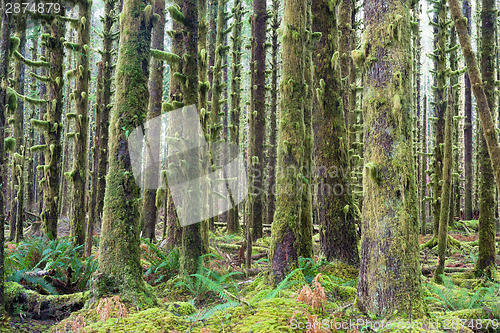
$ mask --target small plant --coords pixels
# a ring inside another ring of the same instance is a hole
[[[144,239],[141,246],[143,250],[142,253],[142,257],[150,264],[144,275],[145,280],[152,285],[155,285],[165,281],[178,274],[180,266],[179,259],[179,249],[175,248],[168,253],[165,253],[163,249],[148,240]]]
[[[324,311],[324,307],[327,301],[325,290],[321,285],[318,280],[323,275],[320,273],[312,280],[312,289],[308,284],[304,285],[296,300],[311,306],[314,309]]]

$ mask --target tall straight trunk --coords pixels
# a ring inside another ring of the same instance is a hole
[[[306,0],[284,0],[284,17],[282,71],[280,90],[281,96],[281,110],[279,124],[277,169],[284,171],[278,174],[276,182],[276,208],[272,230],[272,240],[270,252],[271,269],[276,282],[280,281],[292,270],[298,267],[298,258],[302,235],[300,219],[301,213],[302,189],[305,182],[299,175],[304,159],[303,147],[305,139],[304,110],[305,81],[304,77],[306,33]]]
[[[2,10],[0,24],[0,104],[0,138],[5,138],[4,137],[5,129],[5,110],[8,103],[7,88],[7,81],[9,65],[10,26],[10,17]],[[4,223],[0,223],[0,310],[3,314],[4,304]],[[5,176],[5,168],[6,164],[4,150],[4,139],[0,140],[0,182]],[[0,191],[0,221],[4,221],[4,195],[3,191]],[[5,8],[6,1],[0,1],[2,8]]]
[[[424,308],[421,289],[418,238],[418,218],[414,174],[413,146],[410,111],[411,99],[411,64],[410,1],[388,0],[366,0],[364,10],[365,32],[363,50],[366,70],[363,97],[363,116],[365,124],[364,139],[364,191],[361,260],[357,291],[357,304],[360,310],[381,317],[391,316],[397,311],[399,316],[418,318],[424,314]]]
[[[447,20],[446,7],[445,0],[440,0],[434,3],[435,10],[438,10],[435,14],[433,22],[435,43],[433,57],[435,65],[435,80],[436,84],[434,90],[434,95],[435,117],[437,118],[434,129],[435,134],[433,167],[434,171],[433,176],[433,230],[434,240],[438,236],[439,230],[441,196],[441,186],[443,162],[443,154],[442,145],[444,142],[445,116],[447,105],[445,93],[446,79],[446,64]]]
[[[422,134],[422,145],[421,149],[422,153],[421,168],[421,180],[420,185],[421,195],[423,200],[420,204],[421,228],[421,234],[426,235],[427,214],[427,202],[428,204],[427,195],[427,183],[428,185],[427,176],[427,131],[428,121],[427,119],[428,115],[427,102],[427,98],[425,95],[423,101],[422,114],[422,124],[421,128]]]
[[[453,142],[452,138],[453,132],[453,111],[452,86],[450,85],[449,100],[446,113],[444,152],[441,199],[438,241],[438,262],[434,276],[435,281],[439,283],[443,282],[444,267],[446,256],[446,252],[448,236],[448,226],[452,200],[451,196],[452,192],[451,184],[452,182],[453,150]]]
[[[12,194],[13,200],[11,228],[11,237],[18,243],[23,236],[23,219],[24,197],[24,153],[25,149],[24,134],[24,101],[18,98],[17,107],[14,113],[13,134],[16,141],[16,147],[12,157]],[[25,65],[22,61],[18,60],[15,65],[14,72],[14,90],[19,94],[24,95]],[[17,36],[20,41],[19,46],[19,50],[23,58],[26,54],[26,20],[23,17],[16,22]]]
[[[124,2],[121,14],[119,51],[116,69],[116,101],[110,118],[109,167],[106,185],[102,230],[100,240],[98,277],[95,290],[97,297],[102,297],[111,292],[120,294],[124,300],[131,302],[139,307],[155,303],[143,279],[140,261],[140,227],[138,203],[140,196],[140,190],[133,177],[130,155],[128,149],[127,134],[142,123],[141,119],[146,116],[149,94],[147,85],[148,81],[153,11],[147,0],[129,0]]]
[[[497,208],[495,188],[491,186],[494,181],[494,176],[487,144],[482,130],[480,132],[481,144],[479,153],[480,159],[480,188],[479,211],[479,253],[475,268],[476,274],[481,275],[485,274],[491,277],[496,266],[495,259],[496,255],[495,248],[495,213]],[[497,119],[496,108],[495,84],[496,78],[495,67],[495,35],[497,15],[497,10],[495,4],[495,0],[482,0],[481,17],[481,41],[480,45],[481,59],[481,73],[484,84],[485,92],[488,104],[492,113],[493,119]]]
[[[213,87],[213,78],[214,74],[213,72],[215,61],[216,42],[217,34],[217,16],[218,0],[208,0],[209,31],[208,34],[208,56],[209,60],[208,73],[208,80],[210,84],[210,88],[208,92],[208,100],[212,101]],[[211,111],[211,104],[209,103],[208,107]]]
[[[458,76],[458,46],[455,26],[450,29],[449,59],[451,73],[450,78],[450,86],[452,86],[452,91],[450,103],[452,103],[452,114],[453,118],[452,131],[452,145],[457,145],[457,148],[453,150],[452,178],[451,182],[452,194],[451,198],[450,215],[449,223],[453,228],[455,225],[455,217],[460,217],[460,206],[461,200],[459,170],[459,154],[458,145],[459,141],[458,137],[459,127],[459,122],[456,120],[459,116],[459,93],[461,89]]]
[[[25,152],[27,155],[27,164],[26,168],[27,172],[27,176],[25,189],[26,193],[26,208],[31,212],[35,211],[34,203],[35,205],[35,186],[34,182],[35,180],[36,170],[34,167],[34,154],[30,148],[34,146],[35,138],[35,134],[34,127],[31,125],[28,130],[27,141]],[[31,52],[32,51],[31,57],[31,61],[37,61],[38,53],[38,40],[36,37],[32,42]],[[31,97],[35,97],[38,90],[36,79],[32,74],[30,82]],[[31,108],[30,119],[36,119],[37,106],[32,103]],[[37,69],[36,67],[31,70],[31,73],[37,74]]]
[[[278,38],[278,32],[281,22],[279,14],[280,6],[280,0],[273,0],[272,7],[272,14],[270,27],[271,29],[271,61],[272,65],[271,82],[271,100],[269,120],[269,133],[268,166],[268,182],[267,211],[267,223],[272,225],[274,217],[275,210],[276,174],[276,164],[277,144],[276,140],[277,136],[277,127],[278,97],[279,89],[278,84],[279,70],[280,70],[278,62],[279,50],[280,46]]]
[[[495,108],[490,108],[482,79],[472,47],[466,21],[463,17],[457,0],[448,0],[452,18],[455,24],[463,53],[465,63],[467,66],[473,92],[476,99],[478,112],[481,122],[481,126],[483,130],[483,135],[487,144],[496,183],[500,193],[500,147],[496,131],[494,119],[491,111]]]
[[[338,29],[340,33],[339,46],[338,44],[340,68],[340,74],[342,81],[342,92],[344,113],[344,117],[346,124],[346,128],[349,128],[350,113],[356,111],[350,109],[351,105],[350,100],[350,91],[352,82],[350,82],[350,72],[352,68],[351,64],[352,60],[350,55],[353,48],[352,41],[353,43],[353,28],[352,26],[353,0],[341,0],[338,11]],[[350,146],[355,139],[351,142],[348,136],[347,141]]]
[[[341,92],[341,67],[339,61],[338,27],[335,13],[337,8],[322,2],[314,2],[312,7],[313,11],[313,31],[322,33],[321,39],[315,47],[315,54],[329,55],[314,58],[314,63],[316,82],[316,105],[313,116],[315,137],[314,150],[314,155],[316,167],[315,183],[317,183],[316,202],[317,219],[320,225],[320,242],[321,250],[328,260],[336,259],[342,262],[358,266],[359,260],[355,223],[356,209],[349,189],[349,162],[347,148],[347,136]]]
[[[152,119],[161,115],[162,110],[163,88],[163,79],[164,65],[162,60],[152,58],[151,63],[151,71],[149,79],[149,104],[148,108],[147,119]],[[157,217],[156,196],[156,189],[147,185],[143,190],[142,214],[143,220],[143,237],[151,240],[155,240],[155,230]],[[158,17],[152,31],[152,39],[151,48],[157,50],[164,51],[165,21],[165,1],[154,1],[154,6],[153,11]],[[152,180],[155,176],[158,181],[160,172],[159,163],[155,163],[149,160],[151,155],[147,154],[145,164],[149,166],[145,177]]]
[[[182,13],[185,19],[184,24],[185,33],[183,38],[184,54],[188,60],[183,63],[182,72],[189,84],[183,88],[184,104],[188,106],[197,103],[199,96],[198,76],[199,74],[199,60],[197,56],[198,50],[198,20],[199,16],[198,9],[198,0],[183,0],[182,9]],[[188,275],[196,273],[200,259],[204,252],[204,244],[202,232],[203,226],[203,222],[186,226],[182,228],[182,240],[180,266],[181,274]],[[199,211],[198,204],[201,198],[202,193],[193,191],[190,197],[189,203],[181,207],[191,212]],[[186,163],[193,165],[198,165],[199,161],[197,155],[191,154]],[[194,133],[184,133],[189,136],[194,137]]]
[[[80,0],[78,4],[78,22],[77,37],[78,53],[76,59],[76,85],[73,93],[73,97],[75,105],[75,113],[66,115],[74,119],[73,163],[71,172],[66,173],[67,178],[72,181],[71,204],[70,225],[70,237],[76,237],[74,241],[76,245],[83,245],[85,241],[86,201],[87,167],[87,162],[88,150],[87,152],[89,119],[88,110],[88,102],[90,74],[89,69],[90,44],[91,7],[92,3],[88,0]]]
[[[468,72],[464,73],[464,112],[465,116],[464,131],[464,168],[465,180],[464,203],[464,214],[465,220],[472,220],[473,218],[472,191],[473,193],[473,173],[472,154],[473,150],[472,137],[473,130],[472,121],[472,97],[471,84]],[[463,0],[463,9],[464,15],[467,20],[467,28],[469,35],[471,32],[471,7],[468,0]]]
[[[41,215],[47,237],[51,240],[57,238],[57,231],[58,211],[60,196],[60,191],[61,147],[62,118],[63,106],[63,94],[64,74],[63,69],[64,53],[63,43],[66,27],[65,22],[57,18],[53,17],[50,22],[50,34],[43,34],[42,39],[47,49],[47,56],[50,65],[48,71],[49,80],[48,85],[48,98],[46,118],[42,121],[41,127],[46,127],[43,131],[45,148],[44,153],[45,163],[44,167],[43,190],[43,205]],[[60,15],[65,16],[64,9],[62,9]]]
[[[230,142],[236,145],[239,145],[239,138],[241,107],[241,92],[242,66],[241,62],[242,56],[242,49],[243,37],[242,32],[244,11],[243,2],[240,0],[235,0],[233,9],[232,46],[232,60],[231,71],[232,75],[231,88],[231,112],[230,116],[231,120],[230,129]],[[237,206],[231,209],[228,213],[227,228],[228,233],[232,234],[239,233],[241,228],[239,221],[239,207]],[[236,158],[238,156],[232,156],[232,158]]]
[[[165,222],[167,225],[166,233],[167,243],[167,248],[172,248],[181,246],[182,242],[182,230],[180,226],[172,196],[169,190],[167,189],[165,206],[166,211]],[[182,85],[180,80],[175,73],[182,74],[182,59],[180,63],[173,66],[170,73],[171,81],[170,79],[169,103],[171,106],[169,111],[173,110],[182,106],[182,94],[181,89]],[[171,45],[171,53],[181,57],[183,53],[183,45],[182,24],[172,19],[172,31],[171,36],[172,40]],[[168,132],[175,132],[175,124],[169,124]],[[177,0],[173,3],[180,8],[183,0]]]
[[[266,53],[265,49],[267,22],[267,11],[266,0],[254,0],[253,4],[252,29],[252,56],[250,68],[251,70],[251,96],[249,112],[248,156],[249,162],[249,186],[251,190],[247,204],[248,213],[247,234],[251,233],[254,240],[262,237],[262,228],[264,208],[263,174],[264,170],[264,156],[265,121],[266,105],[265,107],[266,91],[265,73],[266,69]]]

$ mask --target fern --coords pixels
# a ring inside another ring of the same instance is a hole
[[[290,272],[272,291],[263,297],[263,299],[268,299],[275,298],[278,293],[282,290],[290,288],[290,287],[300,283],[300,281],[294,280],[290,281],[291,278],[298,272],[302,270],[302,268],[296,268],[296,269]]]
[[[21,284],[23,280],[33,287],[38,285],[52,295],[60,295],[55,288],[41,277],[26,274],[26,270],[22,270],[20,271],[16,271],[15,273],[8,277],[6,281],[11,282],[16,282]]]

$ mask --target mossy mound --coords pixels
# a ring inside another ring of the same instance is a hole
[[[332,262],[318,269],[318,271],[326,275],[332,276],[345,281],[353,280],[357,278],[359,273],[358,269],[354,267],[344,263],[338,262]]]
[[[196,312],[196,308],[190,303],[186,302],[173,302],[175,303],[166,304],[167,310],[168,311],[175,315],[180,316],[187,316],[192,314]]]

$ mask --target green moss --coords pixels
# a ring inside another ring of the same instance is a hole
[[[8,137],[4,139],[4,147],[5,151],[10,151],[10,152],[14,151],[16,144],[16,140],[12,137]]]
[[[196,312],[196,308],[190,303],[186,302],[176,302],[167,305],[167,311],[171,312],[177,316],[187,316],[192,314]]]

